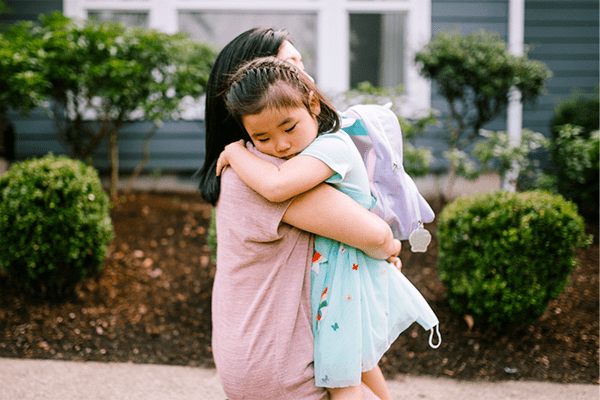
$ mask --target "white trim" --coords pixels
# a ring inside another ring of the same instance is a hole
[[[221,11],[309,12],[317,15],[318,23],[317,42],[317,77],[321,88],[327,93],[341,92],[349,89],[350,74],[349,13],[375,13],[398,12],[407,14],[405,41],[404,50],[406,103],[404,109],[409,114],[415,111],[427,109],[431,107],[431,83],[426,79],[421,77],[413,61],[415,53],[431,40],[431,0],[377,0],[373,1],[353,0],[163,0],[63,0],[63,11],[66,16],[83,19],[87,18],[87,10],[124,10],[149,12],[149,27],[173,34],[179,29],[179,12],[184,10]]]
[[[524,50],[524,0],[509,0],[509,17],[508,21],[509,39],[509,52],[516,56],[522,55]],[[520,144],[522,135],[523,107],[521,100],[521,94],[516,88],[512,88],[510,93],[507,117],[507,130],[509,137],[509,143],[513,146],[517,146]],[[511,172],[506,175],[501,188],[513,192],[517,191],[515,182],[518,177],[519,172],[515,163]]]

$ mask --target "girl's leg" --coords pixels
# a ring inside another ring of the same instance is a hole
[[[382,400],[392,400],[392,398],[382,373],[378,365],[371,370],[363,373],[362,376],[362,382],[367,386]]]
[[[362,388],[359,384],[358,386],[345,387],[337,388],[328,388],[330,396],[330,400],[363,400],[363,393]]]

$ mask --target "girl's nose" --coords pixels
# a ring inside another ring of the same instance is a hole
[[[278,140],[276,144],[276,150],[279,152],[284,152],[288,150],[291,146],[290,142],[287,140]]]

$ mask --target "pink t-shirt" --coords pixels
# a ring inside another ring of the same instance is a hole
[[[281,222],[282,217],[291,202],[271,203],[245,185],[231,169],[227,168],[222,174],[220,198],[216,210],[217,235],[218,239],[217,266],[212,297],[213,351],[215,361],[225,392],[229,399],[328,399],[326,389],[315,387],[313,366],[313,342],[310,313],[310,270],[313,248],[313,239],[311,235]]]

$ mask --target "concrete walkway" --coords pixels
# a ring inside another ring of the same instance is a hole
[[[224,400],[225,396],[216,371],[212,369],[173,366],[145,365],[126,363],[72,362],[58,361],[7,359],[0,358],[0,400],[188,400]],[[598,385],[566,384],[509,381],[498,383],[457,381],[444,378],[402,376],[387,382],[394,399],[449,400],[596,400],[600,398]]]

